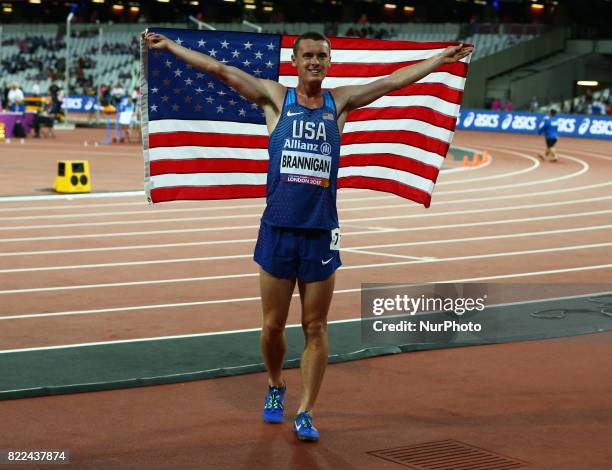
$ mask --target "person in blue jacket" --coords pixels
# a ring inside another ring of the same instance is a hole
[[[542,123],[538,131],[538,134],[544,134],[547,149],[544,155],[538,153],[538,157],[542,160],[549,159],[552,163],[557,161],[555,146],[558,139],[558,118],[556,117],[557,111],[554,109],[550,109],[549,114]]]

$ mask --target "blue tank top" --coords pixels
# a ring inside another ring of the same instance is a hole
[[[295,89],[288,89],[286,94],[281,116],[269,140],[269,163],[267,177],[267,203],[262,220],[273,226],[330,230],[339,227],[336,204],[337,180],[340,146],[340,139],[335,104],[330,92],[324,91],[324,105],[314,110],[298,104]]]

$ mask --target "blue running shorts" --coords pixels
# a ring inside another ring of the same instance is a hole
[[[276,277],[283,278],[295,278],[308,282],[326,280],[342,265],[339,253],[339,246],[340,236],[339,229],[330,230],[289,228],[272,226],[262,220],[254,254],[254,260],[261,266],[263,270]]]

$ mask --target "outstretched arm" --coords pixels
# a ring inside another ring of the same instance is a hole
[[[255,77],[235,67],[226,65],[207,55],[186,48],[169,39],[163,35],[155,33],[143,33],[143,37],[150,48],[167,50],[182,60],[196,68],[212,75],[224,82],[250,101],[254,102],[259,105],[274,104],[284,96],[284,88],[276,82]]]
[[[353,110],[369,104],[392,91],[402,88],[428,75],[442,65],[456,62],[472,52],[473,47],[465,47],[461,44],[457,46],[449,46],[444,51],[437,55],[413,65],[407,66],[397,70],[385,77],[364,85],[355,85],[338,87],[332,91],[340,114],[346,114]]]

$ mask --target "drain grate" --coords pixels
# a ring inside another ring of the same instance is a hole
[[[420,470],[503,470],[524,467],[527,463],[457,441],[453,440],[445,440],[367,452],[369,454],[390,461]]]

